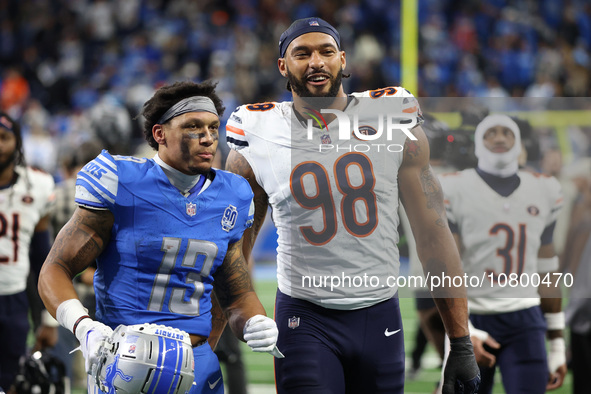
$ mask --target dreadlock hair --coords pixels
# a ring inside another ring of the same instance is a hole
[[[5,112],[0,112],[0,126],[6,128],[11,131],[14,135],[16,140],[16,154],[14,160],[14,164],[17,165],[25,166],[25,158],[23,148],[23,143],[20,124],[18,123]]]
[[[25,159],[21,129],[20,124],[18,123],[5,112],[0,112],[0,127],[3,127],[11,131],[15,137],[16,142],[15,145],[15,155],[13,162],[15,166],[21,166],[26,168],[26,163]],[[24,173],[28,193],[30,193],[32,186],[27,169]],[[13,194],[13,190],[12,186],[16,181],[18,176],[15,170],[14,178],[10,187],[9,201],[12,202]]]
[[[152,128],[166,111],[178,102],[186,98],[196,96],[204,96],[210,98],[213,102],[220,118],[221,118],[225,108],[221,100],[215,91],[217,84],[211,81],[205,81],[201,83],[196,83],[189,81],[183,81],[161,87],[155,93],[144,105],[141,114],[145,119],[143,132],[146,140],[153,149],[158,150],[159,145],[155,140],[152,133]]]

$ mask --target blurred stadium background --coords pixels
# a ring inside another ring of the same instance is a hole
[[[316,15],[330,22],[340,31],[351,77],[343,81],[347,92],[402,85],[421,98],[447,97],[496,98],[509,105],[511,98],[528,97],[551,99],[562,97],[578,98],[579,112],[562,114],[559,120],[540,131],[540,121],[531,124],[528,166],[575,182],[589,175],[590,133],[588,110],[591,90],[591,3],[587,0],[406,0],[400,1],[378,0],[201,0],[0,0],[0,108],[22,122],[27,163],[46,170],[58,181],[65,178],[68,165],[80,144],[95,140],[113,153],[152,157],[142,139],[141,120],[136,118],[141,106],[161,84],[179,80],[215,79],[225,104],[227,118],[235,107],[243,103],[290,100],[290,96],[276,67],[278,38],[294,19]],[[448,111],[432,118],[428,136],[438,141],[433,153],[443,160],[453,157],[468,157],[467,162],[451,163],[457,167],[469,163],[469,137],[460,130],[474,124],[482,114],[477,111]],[[272,314],[275,285],[273,271],[275,233],[268,219],[255,253],[257,287],[270,315]],[[272,366],[270,358],[245,352],[249,382],[260,386],[250,392],[272,392]],[[407,392],[430,393],[439,376],[435,354],[428,350],[426,368],[407,385]],[[416,319],[412,300],[404,300],[407,349],[412,349]],[[558,164],[544,164],[547,151],[559,156]],[[228,148],[222,143],[220,149],[222,164]],[[571,392],[568,383],[559,392]],[[576,128],[567,124],[574,116]]]

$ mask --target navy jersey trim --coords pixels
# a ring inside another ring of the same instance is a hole
[[[246,141],[238,140],[228,136],[226,138],[227,142],[238,146],[242,146],[244,147],[249,146],[249,143]]]

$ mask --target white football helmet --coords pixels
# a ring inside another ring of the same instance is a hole
[[[93,370],[92,378],[101,391],[111,394],[163,393],[176,394],[184,394],[190,392],[194,379],[194,357],[189,335],[184,331],[166,326],[153,324],[141,324],[129,326],[119,325],[111,336],[99,350],[99,363]]]

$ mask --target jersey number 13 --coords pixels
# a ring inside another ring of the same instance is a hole
[[[182,287],[172,287],[167,310],[171,312],[191,316],[200,316],[199,301],[204,292],[204,287],[202,279],[209,276],[219,249],[215,243],[208,241],[190,239],[181,263],[181,267],[194,268],[200,255],[205,256],[203,264],[199,273],[191,272],[186,275],[185,283],[194,287],[192,294],[188,297],[188,301],[185,301],[189,289]],[[164,306],[164,300],[168,290],[171,278],[175,274],[174,270],[182,240],[181,238],[164,237],[161,249],[164,253],[158,272],[155,277],[147,310],[156,311],[162,311]]]

